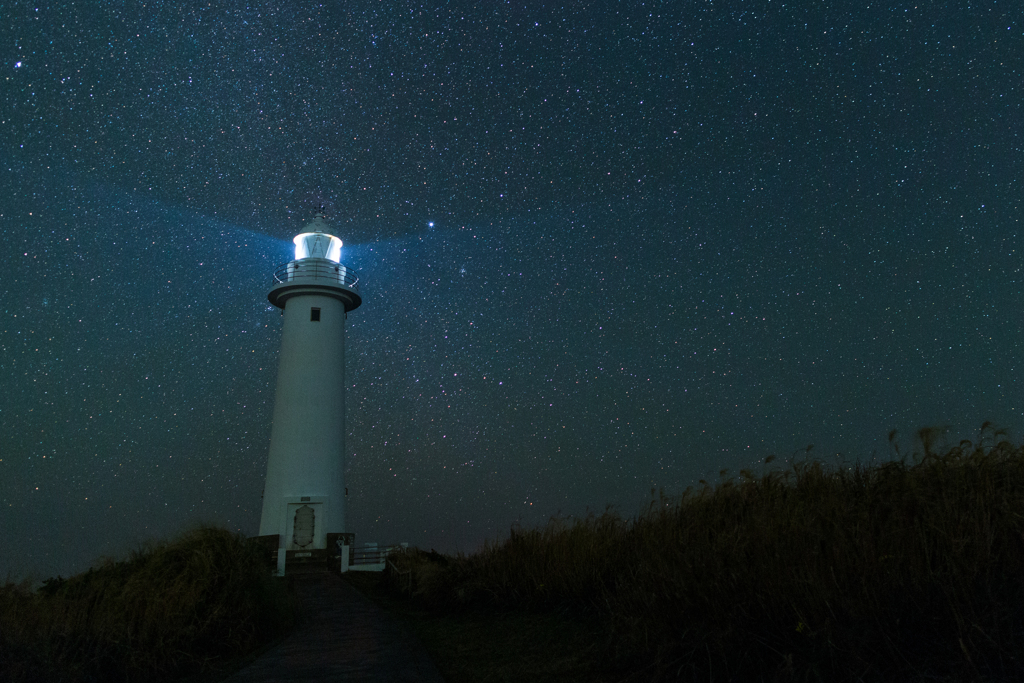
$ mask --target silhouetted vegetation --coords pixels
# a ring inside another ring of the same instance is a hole
[[[883,464],[831,470],[814,461],[759,476],[744,472],[739,479],[688,491],[679,501],[662,498],[630,522],[611,512],[577,520],[553,520],[545,529],[513,529],[509,539],[469,556],[437,558],[416,549],[391,557],[398,570],[413,572],[410,593],[426,618],[447,619],[459,614],[530,612],[567,615],[594,628],[600,669],[616,680],[773,681],[1024,680],[1024,448],[998,439],[1003,435],[986,424],[977,444],[966,441],[938,455],[934,430],[922,430],[920,452]],[[453,682],[474,677],[451,674],[456,668],[441,666]],[[487,680],[515,680],[492,671]]]
[[[393,596],[381,602],[411,620],[449,681],[739,680],[754,681],[1024,680],[1024,452],[986,424],[978,441],[938,450],[936,430],[922,430],[918,452],[876,465],[831,469],[812,461],[758,476],[743,471],[738,479],[687,491],[678,501],[660,497],[639,517],[626,521],[611,511],[577,520],[554,520],[542,529],[513,529],[509,538],[466,557],[411,550],[391,556],[392,576],[381,577]],[[269,575],[260,547],[224,530],[200,529],[68,579],[50,578],[38,588],[9,584],[0,589],[0,681],[156,681],[219,671],[228,662],[256,651],[289,629],[293,616],[285,588]],[[351,579],[371,588],[381,576],[360,575]]]
[[[68,579],[49,579],[35,592],[27,585],[9,584],[0,589],[0,681],[153,681],[209,672],[225,662],[255,650],[289,628],[292,616],[285,588],[271,578],[259,548],[245,538],[220,529],[196,529],[170,542],[153,545],[120,562],[112,561]]]

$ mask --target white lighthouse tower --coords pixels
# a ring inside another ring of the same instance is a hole
[[[286,560],[323,559],[345,531],[346,491],[344,479],[345,395],[345,325],[347,313],[361,305],[356,274],[341,264],[342,240],[330,233],[324,214],[319,214],[294,239],[296,259],[278,268],[267,299],[283,311],[283,326],[271,437],[259,535],[276,547],[278,574],[284,574]]]

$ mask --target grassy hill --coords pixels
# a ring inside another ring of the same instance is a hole
[[[628,522],[609,512],[579,520],[554,520],[544,529],[514,529],[508,540],[460,558],[412,550],[394,558],[395,570],[367,590],[418,630],[449,680],[610,680],[763,681],[1024,680],[1024,447],[998,441],[990,429],[979,444],[964,442],[940,455],[932,451],[933,432],[921,432],[923,451],[898,462],[833,471],[813,462],[757,477],[744,472],[739,480],[689,491],[679,500],[659,499],[646,513]],[[531,652],[515,651],[530,630],[546,632]],[[504,651],[494,641],[509,641]]]
[[[610,511],[582,519],[553,521],[542,529],[513,528],[509,538],[471,555],[454,557],[413,549],[394,556],[387,573],[345,575],[419,634],[450,683],[469,681],[962,681],[1024,680],[1024,446],[1012,445],[988,428],[980,440],[935,453],[931,431],[921,432],[921,451],[892,463],[833,470],[813,461],[757,476],[743,471],[738,479],[691,490],[678,499],[660,498],[635,519],[625,520]],[[270,577],[259,547],[224,530],[200,529],[68,579],[51,579],[38,589],[10,584],[0,589],[0,681],[170,680],[203,674],[206,681],[287,631],[295,619],[285,585]]]
[[[0,589],[0,679],[12,683],[34,681],[147,681],[171,679],[216,671],[219,665],[256,650],[289,628],[293,615],[284,585],[271,579],[260,549],[246,539],[221,529],[195,529],[170,542],[153,545],[120,562],[111,561],[70,579],[49,579],[36,591],[25,585],[9,584]]]

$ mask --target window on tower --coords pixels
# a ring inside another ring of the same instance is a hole
[[[321,309],[316,307],[311,308],[310,319],[313,322],[319,322],[321,319],[320,314],[321,316]]]

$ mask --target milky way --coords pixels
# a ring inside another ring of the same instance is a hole
[[[805,448],[832,465],[890,457],[888,431],[947,425],[953,443],[991,420],[1019,437],[1022,426],[1021,205],[1024,57],[1021,16],[1011,3],[976,2],[968,8],[903,4],[742,2],[440,3],[347,1],[322,3],[154,2],[3,3],[0,33],[0,307],[0,530],[5,540],[0,573],[68,574],[194,523],[214,523],[255,535],[269,438],[281,317],[265,299],[274,267],[290,259],[290,240],[322,204],[345,243],[343,261],[358,271],[365,304],[348,318],[348,475],[351,529],[358,541],[407,542],[448,552],[473,550],[511,527],[612,506],[634,515],[658,488],[673,496],[724,469],[762,471],[765,456],[804,457]]]

